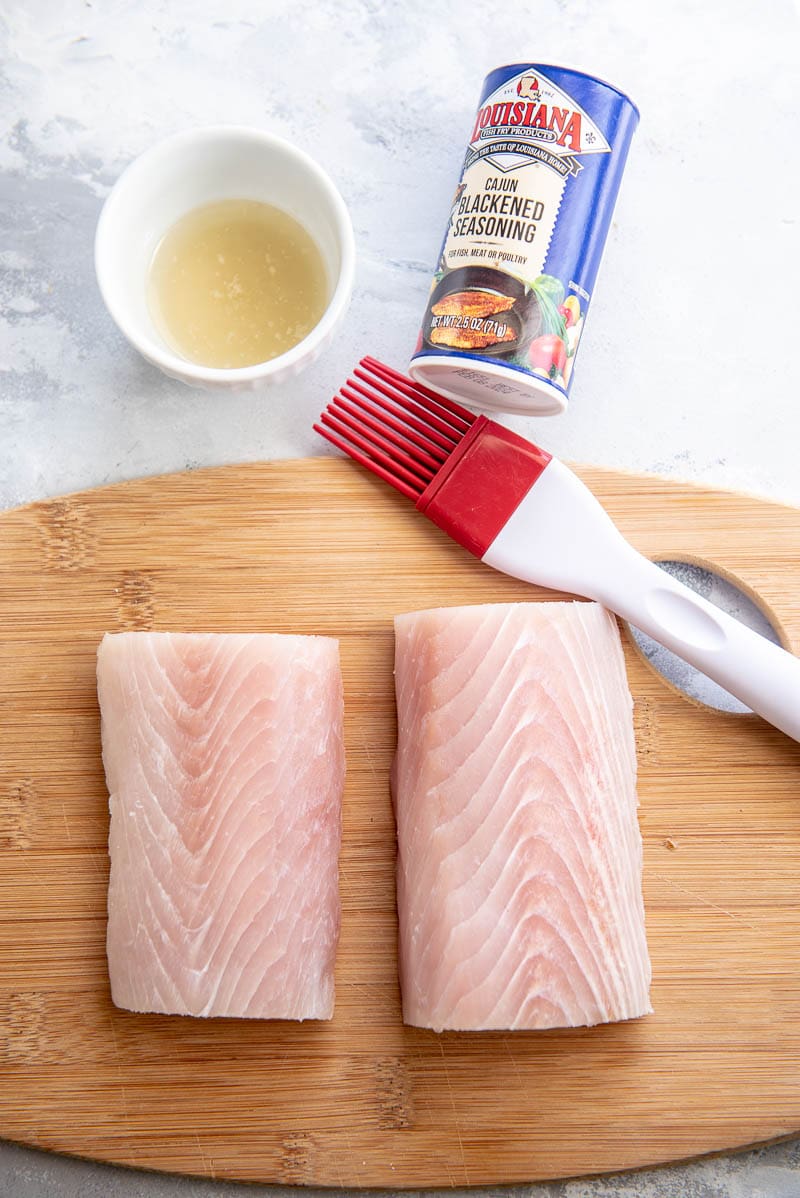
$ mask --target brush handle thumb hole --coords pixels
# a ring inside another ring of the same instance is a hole
[[[795,740],[800,740],[800,659],[708,601],[624,543],[615,556],[607,577],[614,581],[598,587],[594,597],[637,628],[660,643],[734,695],[755,712]]]

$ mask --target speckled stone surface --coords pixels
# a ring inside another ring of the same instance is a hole
[[[6,0],[0,13],[0,507],[124,478],[232,461],[303,456],[325,452],[310,424],[356,358],[369,351],[403,368],[411,352],[483,75],[501,62],[531,60],[577,66],[619,84],[642,110],[575,375],[572,406],[561,418],[507,421],[563,457],[719,484],[800,504],[800,358],[795,351],[800,329],[800,138],[800,30],[793,0],[677,0],[654,6],[632,0],[441,3],[326,0],[302,7],[293,0],[138,0]],[[131,352],[102,307],[93,277],[92,240],[101,203],[126,162],[158,138],[195,124],[251,123],[291,138],[317,158],[337,180],[352,213],[359,253],[355,297],[338,344],[302,377],[273,391],[221,398],[195,392],[165,378]],[[800,1154],[796,1143],[642,1174],[512,1190],[535,1198],[744,1198],[800,1195]],[[0,1198],[164,1198],[291,1193],[125,1172],[0,1145]]]

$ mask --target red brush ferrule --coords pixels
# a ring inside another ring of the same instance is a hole
[[[551,460],[550,454],[503,426],[482,416],[473,424],[439,470],[416,503],[417,508],[455,540],[481,559],[500,531]]]

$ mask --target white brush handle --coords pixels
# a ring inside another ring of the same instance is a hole
[[[567,467],[555,460],[550,463],[483,556],[485,563],[526,581],[595,599],[703,672],[780,730],[800,741],[800,660],[716,607],[638,553],[624,539],[593,495]]]
[[[628,555],[615,557],[613,585],[598,589],[597,599],[711,678],[765,719],[796,740],[800,740],[800,660],[695,593],[631,549]]]

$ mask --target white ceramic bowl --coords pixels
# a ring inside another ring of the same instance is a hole
[[[316,358],[331,341],[350,301],[355,259],[352,225],[343,200],[327,174],[305,153],[277,136],[247,127],[217,126],[187,131],[160,142],[137,158],[121,175],[103,206],[95,237],[95,266],[99,287],[112,318],[130,343],[148,360],[172,378],[206,389],[254,389],[296,374]],[[183,358],[168,345],[151,318],[147,301],[147,277],[154,252],[163,235],[183,215],[195,207],[231,198],[249,199],[269,203],[288,212],[303,225],[320,249],[328,275],[330,299],[323,317],[303,340],[284,353],[262,364],[232,369],[205,367]]]

